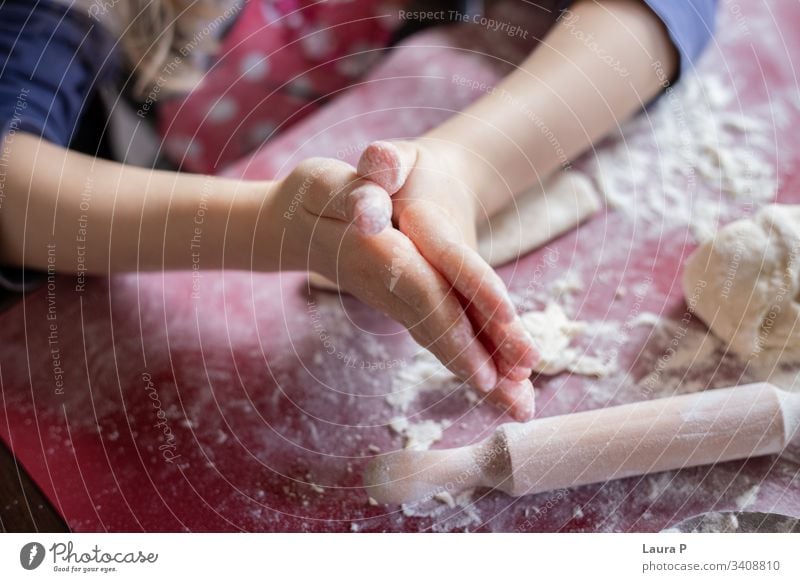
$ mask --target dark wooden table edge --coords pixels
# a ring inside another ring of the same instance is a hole
[[[69,528],[61,516],[20,464],[5,444],[0,441],[0,533],[60,533],[69,532]]]
[[[0,533],[57,533],[70,532],[67,524],[18,461],[5,443],[0,440]],[[0,292],[0,314],[23,299],[24,294]]]

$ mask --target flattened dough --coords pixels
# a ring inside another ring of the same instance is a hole
[[[478,227],[478,252],[493,266],[498,266],[522,256],[574,228],[599,210],[600,202],[592,183],[582,174],[573,170],[558,174],[542,188],[538,186],[515,198],[512,203]]]

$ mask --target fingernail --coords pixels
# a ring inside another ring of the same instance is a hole
[[[392,211],[390,205],[387,209],[386,205],[369,200],[365,200],[356,204],[356,214],[355,223],[359,231],[366,235],[373,235],[382,231],[390,224]]]
[[[481,392],[486,393],[490,392],[497,385],[498,377],[497,372],[493,364],[487,360],[478,367],[472,375],[471,379],[471,383],[475,388]]]
[[[497,389],[502,391],[503,396],[503,400],[509,408],[508,413],[516,420],[522,422],[527,421],[533,418],[535,414],[535,394],[533,386],[529,379],[523,382],[501,382]]]
[[[377,141],[371,144],[365,151],[358,165],[358,174],[372,180],[383,186],[390,193],[395,193],[402,187],[409,170],[404,164],[396,146],[390,142]]]
[[[526,422],[534,418],[535,414],[535,393],[532,385],[524,391],[525,395],[520,397],[512,409],[512,417],[519,422]]]
[[[384,190],[374,185],[363,185],[354,190],[351,194],[354,199],[351,215],[356,226],[361,233],[368,235],[377,234],[389,225],[391,221],[392,208],[390,199]]]

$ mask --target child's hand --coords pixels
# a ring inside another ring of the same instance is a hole
[[[493,356],[501,376],[511,381],[523,382],[529,378],[537,358],[535,348],[523,327],[501,279],[476,251],[476,219],[479,211],[477,202],[465,183],[457,162],[444,151],[434,151],[431,146],[416,142],[374,142],[365,150],[358,164],[359,175],[377,183],[393,196],[393,217],[401,232],[407,235],[433,267],[439,271],[463,299],[474,329],[478,330],[480,339]]]
[[[516,419],[527,420],[533,415],[533,391],[529,381],[521,382],[499,379],[496,366],[483,341],[477,337],[470,319],[448,281],[422,256],[413,242],[400,231],[389,227],[369,236],[357,228],[359,214],[347,210],[356,206],[351,200],[370,198],[369,205],[389,207],[385,214],[375,213],[379,220],[383,215],[388,225],[392,202],[385,190],[371,181],[359,179],[354,168],[342,162],[329,159],[311,159],[302,163],[287,177],[279,182],[270,201],[268,236],[276,237],[281,250],[281,268],[314,271],[334,281],[343,289],[387,314],[407,327],[415,340],[430,350],[457,376],[487,395],[489,399],[507,408]]]

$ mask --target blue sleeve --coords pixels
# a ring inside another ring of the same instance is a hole
[[[68,146],[76,130],[83,110],[98,83],[110,72],[113,58],[111,39],[100,26],[81,11],[49,0],[44,1],[5,0],[0,6],[0,138],[21,131],[35,134],[59,145]]]
[[[5,0],[0,3],[0,196],[4,196],[7,150],[16,133],[23,132],[34,134],[67,148],[76,132],[83,110],[89,102],[97,84],[106,80],[114,68],[114,55],[110,36],[82,11],[51,0]],[[0,289],[23,290],[39,280],[37,273],[17,268],[0,268]]]
[[[715,25],[717,0],[644,0],[649,7],[663,22],[673,43],[680,54],[680,65],[679,74],[683,74],[691,70],[694,63],[712,37]]]

